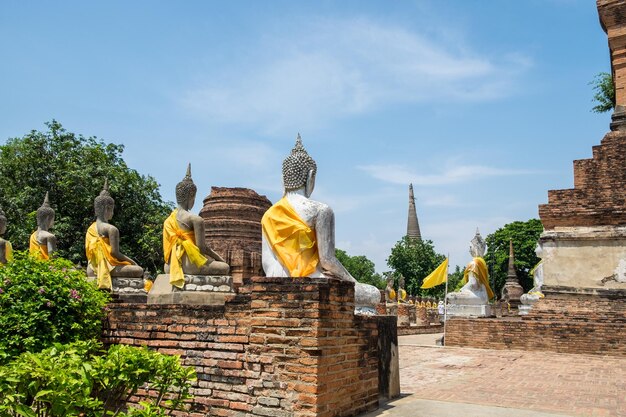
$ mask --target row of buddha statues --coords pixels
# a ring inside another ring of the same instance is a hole
[[[188,166],[186,177],[176,187],[177,207],[165,221],[163,227],[164,270],[171,276],[170,283],[175,286],[182,287],[184,283],[184,274],[209,275],[226,275],[230,272],[228,264],[206,244],[204,237],[204,224],[201,217],[193,214],[189,211],[193,206],[197,189],[191,177],[191,167]],[[86,257],[88,262],[87,275],[95,278],[100,289],[112,289],[112,277],[142,278],[145,270],[131,258],[120,251],[120,234],[118,228],[110,223],[114,213],[115,202],[108,189],[108,183],[105,179],[104,188],[94,200],[94,210],[96,219],[86,231],[85,244]],[[55,212],[49,204],[49,196],[46,192],[43,204],[36,211],[37,229],[31,235],[29,241],[29,251],[31,256],[43,260],[48,260],[57,249],[57,239],[51,231],[55,218]],[[12,246],[10,242],[0,238],[0,263],[4,264],[12,259]],[[0,208],[0,236],[6,232],[7,217]]]
[[[378,289],[370,285],[358,283],[335,256],[335,231],[333,210],[327,205],[309,198],[314,189],[317,169],[316,163],[303,146],[299,133],[295,145],[282,164],[284,196],[266,212],[262,219],[262,264],[266,276],[281,277],[331,277],[355,283],[355,303],[362,313],[373,313],[380,296]],[[229,266],[222,257],[208,246],[205,239],[204,221],[201,217],[190,212],[195,202],[197,188],[191,177],[191,167],[188,166],[186,175],[176,186],[177,207],[165,221],[163,227],[164,270],[172,287],[184,288],[186,276],[223,276],[229,274]],[[106,181],[104,187],[94,201],[95,220],[88,228],[85,239],[85,249],[88,262],[87,275],[96,279],[99,288],[112,290],[112,277],[141,279],[144,271],[134,260],[120,251],[120,234],[118,228],[111,224],[115,205]],[[37,229],[30,237],[30,253],[41,259],[48,259],[56,252],[57,242],[51,230],[54,223],[54,212],[46,195],[43,205],[37,210]],[[0,238],[0,263],[6,263],[11,257],[12,250],[9,242]],[[0,236],[5,232],[7,219],[0,209]]]
[[[317,167],[315,160],[306,152],[299,133],[295,145],[282,164],[283,197],[266,211],[261,221],[262,235],[262,266],[267,277],[332,277],[355,284],[355,303],[357,312],[373,315],[381,297],[379,290],[374,286],[357,282],[335,256],[335,222],[333,210],[327,205],[310,198],[315,186]],[[188,277],[207,276],[227,276],[230,269],[222,257],[208,246],[205,239],[204,219],[190,211],[195,203],[197,188],[193,181],[189,164],[185,177],[176,186],[176,198],[177,206],[163,224],[164,270],[172,290],[185,288]],[[85,249],[88,262],[87,275],[96,280],[99,288],[112,290],[114,277],[141,280],[145,271],[131,258],[120,251],[120,234],[118,228],[111,224],[115,204],[105,180],[104,187],[94,201],[95,220],[86,231]],[[471,262],[465,267],[464,278],[466,283],[459,292],[447,294],[447,305],[458,306],[456,314],[489,315],[489,301],[495,296],[489,284],[487,267],[483,257],[487,246],[478,229],[470,245]],[[31,254],[41,259],[47,259],[56,251],[57,241],[51,230],[54,223],[54,213],[46,193],[43,204],[36,212],[37,230],[32,233],[29,246]],[[390,276],[385,293],[385,302],[411,303],[404,287],[404,277],[400,276],[398,292],[393,289],[393,276]],[[7,219],[0,208],[0,265],[12,259],[11,243],[1,238],[6,230]]]

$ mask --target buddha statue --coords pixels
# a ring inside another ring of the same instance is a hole
[[[390,303],[395,302],[397,296],[396,292],[393,287],[394,287],[394,275],[390,272],[387,277],[386,287],[385,292],[385,299],[386,303]]]
[[[113,216],[115,203],[108,190],[108,183],[106,179],[103,189],[94,201],[94,208],[96,220],[87,230],[85,242],[86,256],[88,261],[87,276],[97,278],[97,284],[100,289],[114,290],[111,278],[139,278],[143,280],[143,269],[133,260],[120,252],[120,239],[119,230],[109,222]]]
[[[404,276],[400,274],[399,277],[398,293],[397,294],[398,303],[407,303],[407,294],[405,288],[405,280]]]
[[[46,192],[42,206],[38,208],[36,212],[37,230],[31,234],[29,244],[29,253],[34,257],[43,260],[48,260],[52,254],[56,251],[56,247],[57,241],[55,235],[48,231],[54,226],[55,212],[51,207],[49,203],[49,194]]]
[[[483,258],[486,248],[486,244],[477,228],[476,234],[470,244],[470,253],[473,258],[471,262],[466,266],[463,279],[466,284],[462,287],[460,291],[448,294],[447,298],[450,304],[450,311],[451,315],[464,315],[466,314],[453,306],[476,306],[475,308],[469,307],[465,309],[467,315],[478,316],[482,316],[491,315],[491,310],[488,304],[490,299],[494,298],[494,294],[489,284],[489,277],[486,263]]]
[[[0,207],[0,265],[4,265],[13,258],[13,251],[12,246],[10,242],[1,237],[6,233],[7,223],[7,218],[3,210]]]
[[[196,198],[197,188],[191,177],[191,165],[189,164],[184,178],[176,186],[176,193],[177,207],[164,222],[163,231],[163,244],[165,265],[164,269],[166,274],[169,274],[169,283],[178,288],[183,288],[185,284],[185,275],[216,276],[229,275],[230,268],[223,258],[209,247],[205,240],[205,228],[203,218],[188,211],[193,207]]]
[[[262,264],[266,275],[270,277],[332,277],[342,280],[355,283],[355,302],[357,312],[373,314],[381,295],[378,289],[370,285],[358,283],[335,256],[335,242],[334,211],[327,205],[309,198],[314,190],[317,167],[315,160],[306,152],[299,133],[295,145],[290,154],[284,159],[282,167],[284,196],[265,213],[262,219]]]
[[[543,280],[543,259],[541,259],[533,269],[531,269],[530,274],[533,278],[534,286],[528,293],[522,295],[520,298],[521,305],[518,307],[520,315],[526,315],[531,310],[533,305],[541,298],[545,298],[542,292]],[[538,258],[542,258],[543,256],[543,248],[539,242],[536,247],[535,252]]]

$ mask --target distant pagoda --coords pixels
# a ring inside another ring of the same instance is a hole
[[[407,232],[407,236],[411,239],[415,239],[420,240],[422,239],[419,226],[416,210],[413,188],[412,184],[409,184],[409,208],[408,213]]]

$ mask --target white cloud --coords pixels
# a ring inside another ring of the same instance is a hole
[[[387,182],[398,184],[405,184],[412,183],[419,186],[427,186],[453,184],[489,177],[494,177],[512,175],[530,174],[534,171],[495,168],[481,165],[460,165],[454,162],[448,162],[446,167],[441,172],[430,174],[419,173],[403,165],[389,164],[376,164],[360,166],[358,168],[368,173],[374,178]]]
[[[209,80],[193,87],[182,99],[184,105],[204,117],[214,118],[222,122],[254,124],[267,131],[303,129],[327,124],[335,118],[367,112],[393,103],[481,101],[496,99],[513,92],[512,86],[518,74],[530,66],[529,59],[519,54],[494,59],[478,53],[461,50],[455,45],[437,41],[415,31],[361,19],[345,20],[318,20],[301,27],[297,37],[288,32],[252,46],[257,53],[242,54],[248,61],[235,63],[226,74],[211,74]]]

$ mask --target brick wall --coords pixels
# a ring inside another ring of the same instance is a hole
[[[626,356],[626,305],[624,298],[616,299],[588,296],[579,297],[545,298],[538,302],[528,316],[522,317],[487,318],[465,319],[457,318],[449,320],[446,327],[446,346],[463,346],[480,348],[534,350],[566,353],[599,354],[618,356]]]
[[[548,204],[539,205],[539,213],[543,226],[547,231],[556,227],[616,225],[626,225],[626,156],[626,132],[615,131],[607,134],[602,141],[600,146],[593,146],[593,158],[574,161],[574,179],[575,189],[553,190],[548,191]]]
[[[353,284],[327,279],[292,279],[255,277],[245,280],[238,296],[223,307],[203,306],[127,304],[112,304],[103,338],[105,343],[123,343],[133,345],[145,345],[165,353],[180,355],[184,364],[195,367],[198,375],[192,392],[195,396],[191,416],[198,416],[334,416],[353,415],[378,407],[378,318],[354,315]]]

